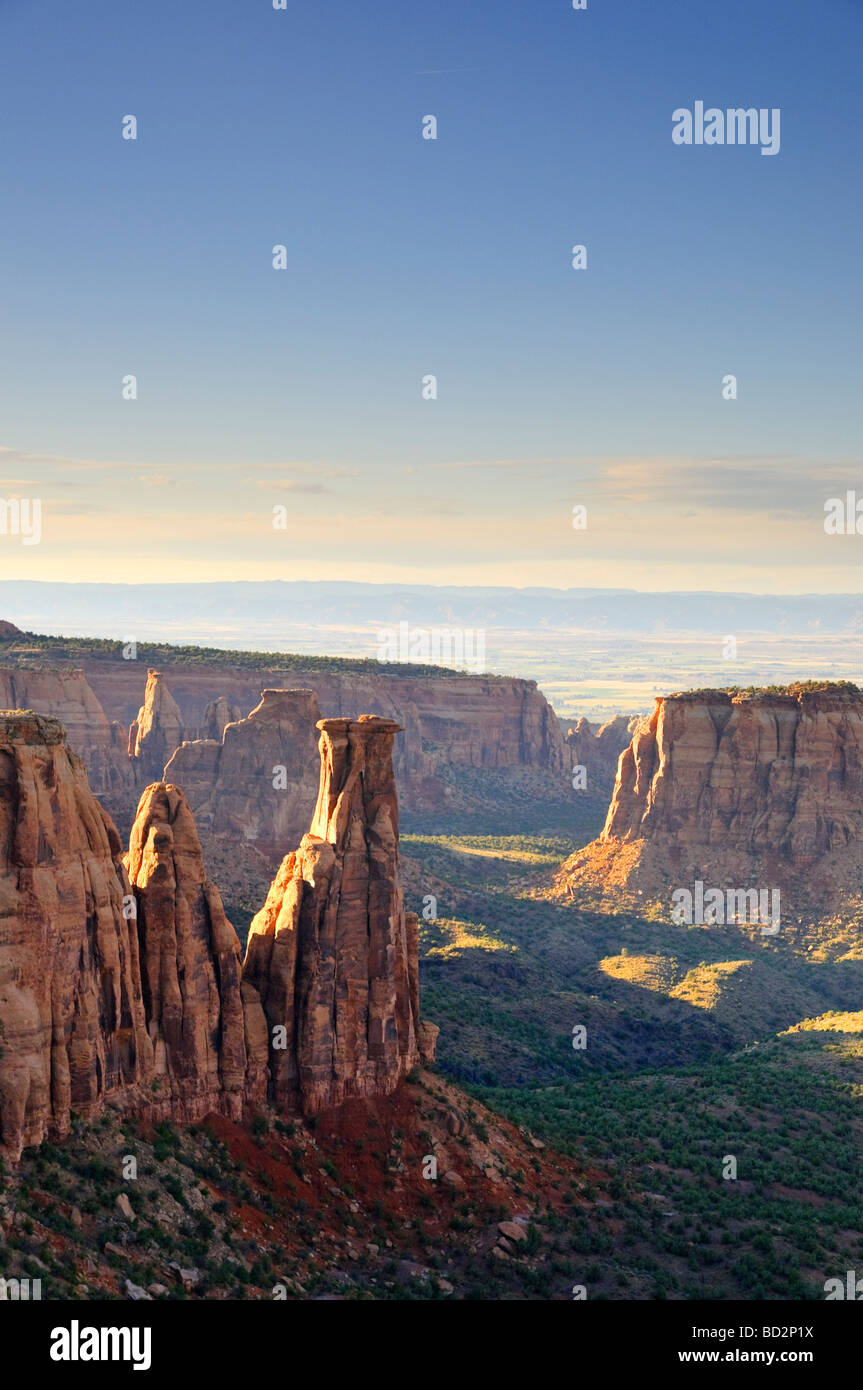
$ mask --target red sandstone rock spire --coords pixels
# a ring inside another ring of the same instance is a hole
[[[136,897],[143,999],[155,1058],[155,1079],[165,1087],[164,1099],[170,1101],[172,1118],[195,1120],[216,1109],[240,1119],[246,1103],[265,1100],[267,1048],[265,1020],[253,989],[241,992],[239,940],[225,915],[219,891],[206,877],[195,822],[181,790],[159,782],[148,787],[141,797],[125,862]]]
[[[216,699],[208,704],[205,712],[201,737],[207,740],[215,740],[221,744],[227,724],[243,719],[242,711],[239,705],[230,703],[224,694],[220,694]]]
[[[161,779],[167,761],[183,739],[184,730],[181,712],[169,690],[160,671],[150,669],[148,673],[144,702],[129,730],[128,752],[137,762],[145,778]]]
[[[271,1031],[270,1065],[273,1098],[278,1106],[315,1112],[349,1097],[391,1092],[424,1052],[432,1054],[436,1029],[421,1030],[418,1018],[416,919],[406,922],[399,874],[397,801],[393,770],[393,739],[402,728],[392,720],[363,715],[359,719],[337,718],[319,720],[321,766],[318,799],[311,825],[298,850],[285,856],[264,905],[251,924],[243,977],[258,989]]]
[[[392,760],[396,722],[375,717],[320,721],[321,779],[311,831],[285,860],[252,929],[245,971],[240,973],[238,941],[204,869],[194,818],[179,788],[156,782],[142,795],[125,863],[113,824],[91,793],[82,761],[68,751],[60,723],[28,711],[0,714],[0,1149],[16,1159],[24,1146],[67,1134],[73,1111],[91,1119],[107,1100],[148,1118],[190,1121],[216,1110],[238,1119],[268,1097],[268,1059],[272,1074],[271,1098],[283,1109],[316,1112],[348,1097],[389,1093],[420,1058],[432,1054],[436,1028],[418,1023],[417,918],[404,912],[399,875],[397,809]]]

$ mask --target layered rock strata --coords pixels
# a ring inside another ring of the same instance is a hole
[[[251,933],[245,968],[241,968],[238,940],[204,867],[193,815],[180,788],[160,782],[149,786],[141,798],[125,860],[114,825],[89,788],[83,762],[68,750],[60,723],[28,711],[0,713],[0,1150],[16,1159],[25,1146],[68,1133],[73,1112],[90,1119],[108,1102],[150,1119],[196,1120],[215,1110],[239,1119],[269,1098],[286,1111],[316,1112],[350,1097],[390,1092],[422,1056],[432,1056],[436,1029],[419,1021],[417,918],[405,913],[399,876],[397,809],[392,759],[396,723],[374,717],[320,721],[322,758],[317,807],[299,849],[285,859]]]
[[[619,715],[601,725],[593,724],[583,716],[567,729],[565,741],[572,754],[573,766],[585,768],[587,789],[610,799],[614,787],[620,754],[627,748],[637,727],[643,721],[641,716]]]
[[[568,787],[571,759],[556,715],[534,681],[492,676],[412,674],[409,664],[400,672],[375,673],[373,662],[367,672],[340,671],[337,667],[313,663],[291,669],[290,684],[315,690],[321,709],[362,709],[397,722],[405,729],[393,753],[402,806],[421,812],[464,804],[466,793],[459,782],[472,783],[475,772],[503,775],[509,770],[530,772],[562,788]],[[285,673],[262,662],[258,667],[233,667],[229,651],[221,665],[172,662],[163,671],[181,716],[185,737],[215,737],[211,709],[221,696],[232,709],[251,710],[259,700],[261,689],[284,687]],[[140,704],[141,675],[134,662],[83,659],[86,674],[109,715],[128,726]],[[151,778],[163,776],[153,768]]]
[[[845,683],[751,692],[713,691],[679,694],[658,699],[652,718],[642,721],[621,760],[602,836],[564,864],[558,882],[566,893],[582,885],[656,892],[670,884],[689,885],[695,880],[743,888],[761,883],[788,885],[802,898],[818,894],[825,906],[838,893],[863,889],[863,692]]]
[[[81,671],[61,671],[54,668],[18,666],[11,668],[0,668],[0,710],[32,709],[59,721],[67,734],[69,747],[84,760],[92,790],[113,807],[113,801],[134,803],[135,775],[127,754],[125,733],[121,725],[108,719],[103,708]]]
[[[241,985],[239,940],[223,913],[217,890],[205,878],[193,819],[177,789],[154,785],[142,797],[127,860],[131,883],[115,826],[90,790],[82,760],[68,750],[61,724],[38,714],[16,711],[0,714],[0,1149],[15,1159],[26,1146],[68,1133],[73,1112],[92,1119],[108,1101],[152,1118],[193,1119],[218,1109],[235,1118],[266,1098],[267,1026],[254,990]]]

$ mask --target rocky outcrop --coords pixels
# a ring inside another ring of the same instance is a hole
[[[64,671],[48,667],[17,666],[10,668],[0,667],[0,710],[31,709],[59,721],[65,730],[70,748],[84,760],[92,790],[113,810],[115,802],[120,805],[134,800],[135,776],[126,749],[126,739],[120,723],[110,721],[82,672],[74,670]]]
[[[235,931],[225,915],[218,889],[205,877],[202,853],[193,816],[181,790],[162,783],[149,786],[141,798],[125,863],[136,898],[143,1001],[154,1058],[154,1075],[174,1119],[195,1120],[216,1109],[238,1119],[249,1103],[259,1103],[267,1097],[267,1039],[265,1019],[255,990],[241,987],[240,945]]]
[[[204,740],[213,740],[222,743],[225,729],[229,723],[242,719],[244,713],[238,705],[230,704],[224,695],[220,695],[215,701],[210,702],[206,710],[201,735]]]
[[[135,882],[131,885],[114,825],[91,791],[82,761],[69,751],[59,722],[30,712],[0,713],[0,1150],[16,1159],[23,1147],[68,1134],[73,1112],[92,1119],[108,1101],[151,1118],[192,1119],[217,1110],[235,1117],[266,1095],[266,1024],[253,990],[240,988],[238,939],[222,913],[218,892],[204,878],[194,824],[179,792],[162,786],[149,788],[142,799],[128,860]]]
[[[269,1097],[287,1111],[316,1112],[349,1097],[389,1093],[421,1056],[432,1056],[436,1029],[419,1021],[417,918],[405,913],[399,876],[397,810],[392,760],[395,723],[374,717],[320,721],[322,765],[316,810],[298,851],[287,857],[253,926],[245,969],[218,891],[206,877],[193,815],[180,788],[162,782],[149,786],[141,798],[125,860],[113,824],[90,790],[82,761],[69,751],[59,722],[28,711],[0,713],[0,1151],[17,1159],[23,1147],[68,1133],[73,1112],[92,1119],[107,1102],[149,1119],[196,1120],[213,1111],[238,1119]]]
[[[0,640],[11,640],[23,637],[24,633],[14,624],[7,620],[0,620]]]
[[[209,856],[213,849],[213,862],[217,862],[215,840],[223,839],[229,852],[239,843],[252,842],[276,867],[289,845],[296,844],[309,823],[318,788],[318,760],[315,727],[321,713],[313,690],[265,690],[249,717],[226,724],[222,740],[199,740],[183,743],[172,755],[165,769],[164,777],[184,789]]]
[[[634,732],[642,720],[642,716],[618,715],[601,725],[593,724],[583,716],[567,728],[565,742],[571,752],[574,768],[581,766],[585,769],[587,789],[609,799],[615,784],[619,756],[630,743]]]
[[[166,763],[175,749],[183,741],[184,727],[180,711],[160,671],[149,669],[143,703],[129,729],[128,755],[135,760],[143,780],[160,779]]]
[[[680,694],[658,699],[653,716],[640,724],[622,759],[602,836],[564,864],[557,883],[570,896],[581,888],[626,889],[652,894],[699,879],[719,887],[776,884],[791,889],[799,902],[815,898],[825,908],[840,893],[863,889],[863,693],[849,683],[749,692],[711,691]]]
[[[58,721],[25,711],[0,714],[0,1148],[16,1158],[23,1147],[68,1132],[73,1110],[87,1117],[95,1114],[106,1099],[149,1079],[154,1065],[141,990],[133,901],[114,826],[91,792],[82,761],[68,750]]]
[[[281,1107],[313,1113],[348,1098],[389,1092],[434,1044],[433,1029],[422,1030],[418,1016],[416,921],[406,922],[399,875],[397,802],[393,770],[393,741],[400,728],[394,721],[372,716],[319,720],[321,769],[317,802],[310,829],[295,852],[285,856],[264,906],[251,924],[243,977],[258,990],[270,1026],[272,1095]]]

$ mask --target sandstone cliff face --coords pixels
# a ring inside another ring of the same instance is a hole
[[[460,803],[459,777],[477,770],[529,769],[561,786],[568,786],[571,760],[555,713],[534,682],[512,678],[480,676],[412,676],[407,665],[404,674],[347,672],[313,666],[292,669],[290,682],[315,691],[321,709],[363,709],[401,724],[405,731],[393,753],[402,806],[421,811]],[[213,735],[211,708],[221,696],[231,706],[248,712],[259,701],[261,689],[285,685],[285,673],[264,664],[255,669],[233,667],[226,651],[224,666],[172,662],[165,673],[187,736]],[[84,659],[84,668],[107,712],[128,727],[140,702],[140,673],[133,662]],[[152,770],[151,777],[161,776],[161,770]]]
[[[564,890],[593,882],[654,892],[672,882],[685,886],[696,877],[722,887],[774,883],[791,887],[800,898],[858,889],[863,883],[863,693],[839,686],[739,695],[723,691],[674,695],[658,700],[653,716],[642,722],[622,757],[605,826],[599,840],[574,856],[561,871],[560,884]]]
[[[361,708],[399,723],[405,730],[393,754],[402,805],[413,812],[486,814],[491,800],[503,811],[517,797],[542,795],[544,786],[556,797],[569,797],[571,758],[557,717],[533,681],[487,676],[421,676],[404,673],[347,672],[314,666],[292,670],[291,682],[315,691],[321,707],[339,710]],[[16,684],[0,694],[6,706],[33,708],[60,718],[69,733],[70,745],[85,758],[93,788],[127,834],[141,786],[163,777],[166,764],[184,739],[223,741],[225,729],[257,704],[262,689],[283,687],[285,674],[264,664],[257,668],[233,667],[228,652],[223,666],[171,662],[166,675],[151,673],[141,705],[142,668],[136,661],[81,658],[89,684],[79,672],[62,673],[29,689],[22,687],[23,668],[0,665],[0,679]],[[310,754],[306,777],[316,778],[315,759]],[[258,819],[265,823],[267,807]]]
[[[297,843],[308,824],[315,802],[318,784],[318,761],[315,728],[320,715],[316,694],[309,690],[267,690],[248,717],[226,725],[222,740],[200,740],[184,743],[171,755],[164,777],[184,789],[206,848],[212,837],[225,837],[229,847],[245,841],[254,843],[276,866],[290,845]]]
[[[136,898],[143,1001],[154,1058],[154,1076],[159,1088],[158,1104],[168,1100],[173,1119],[197,1120],[215,1109],[239,1119],[247,1105],[265,1100],[267,1085],[267,1043],[265,1018],[254,989],[241,987],[240,947],[236,932],[226,918],[218,889],[206,878],[194,818],[180,789],[160,783],[149,786],[141,798],[125,863]]]
[[[105,1099],[150,1078],[153,1060],[143,1006],[134,915],[126,916],[132,902],[115,828],[91,793],[82,761],[68,751],[58,721],[29,713],[10,712],[0,715],[0,1147],[16,1158],[23,1146],[68,1133],[72,1111],[92,1117]]]
[[[258,989],[271,1031],[270,1065],[273,1097],[278,1106],[314,1113],[349,1097],[388,1093],[417,1062],[422,1049],[432,1052],[435,1029],[421,1029],[418,1016],[416,921],[406,922],[399,876],[397,806],[392,759],[394,735],[401,730],[394,721],[363,715],[357,721],[344,718],[321,720],[319,793],[311,827],[296,852],[286,856],[273,883],[265,905],[251,924],[243,977]]]
[[[160,779],[167,761],[176,747],[182,742],[184,729],[180,711],[160,671],[150,670],[147,677],[144,701],[129,729],[128,755],[136,761],[142,780]]]
[[[125,736],[119,722],[110,722],[82,672],[73,670],[67,672],[45,667],[0,668],[0,710],[33,710],[60,721],[66,731],[70,748],[85,761],[92,790],[109,803],[130,801],[134,798],[135,776],[127,754]]]

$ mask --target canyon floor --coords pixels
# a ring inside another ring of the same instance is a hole
[[[586,1281],[591,1298],[824,1299],[824,1281],[863,1262],[863,1115],[863,1013],[859,1012],[863,965],[858,922],[838,918],[816,926],[799,923],[778,942],[741,930],[676,927],[629,912],[587,911],[551,899],[548,886],[553,869],[580,843],[551,830],[506,837],[408,835],[402,840],[409,905],[421,913],[425,895],[434,894],[439,920],[421,925],[421,975],[426,1014],[441,1026],[437,1063],[444,1074],[557,1151],[593,1171],[612,1202],[579,1206],[568,1225],[573,1261],[551,1297],[566,1298],[570,1284]],[[576,1027],[586,1028],[586,1047],[572,1047]]]

